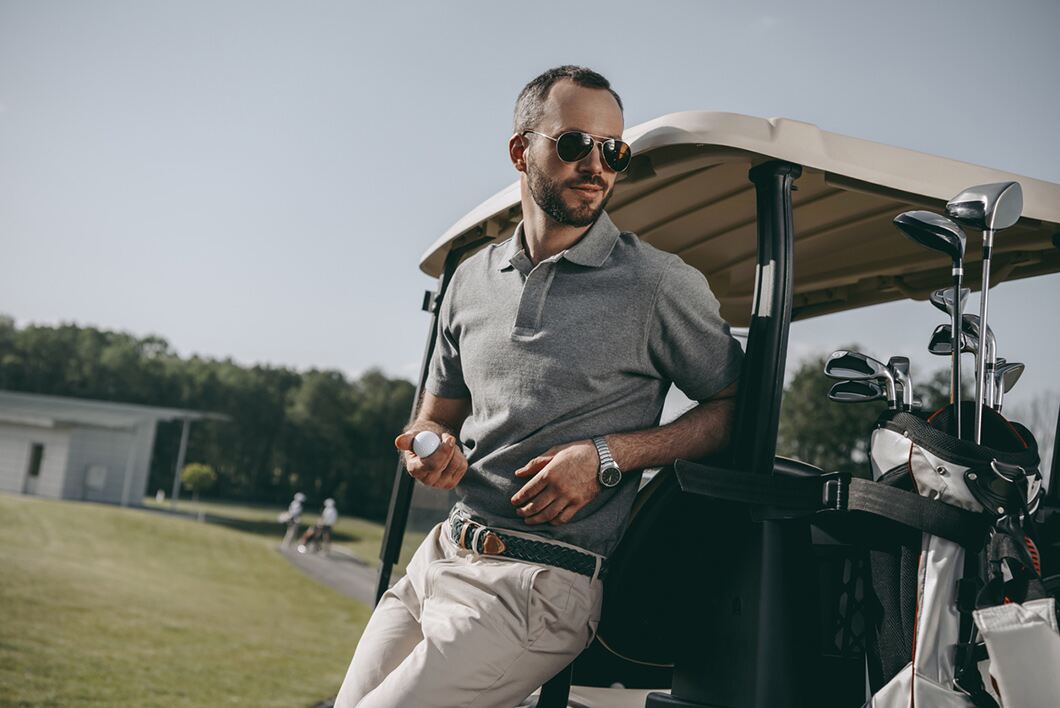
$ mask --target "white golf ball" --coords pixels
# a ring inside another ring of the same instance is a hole
[[[421,431],[414,437],[413,444],[413,450],[418,457],[423,458],[429,457],[440,447],[441,443],[440,437],[435,433],[431,431]]]

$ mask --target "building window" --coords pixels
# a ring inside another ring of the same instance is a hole
[[[29,461],[28,474],[31,477],[39,477],[43,454],[44,449],[44,445],[40,443],[34,443],[33,442]]]

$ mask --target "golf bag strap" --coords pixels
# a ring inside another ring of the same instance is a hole
[[[849,500],[847,510],[867,513],[884,518],[910,528],[953,541],[974,552],[982,547],[993,521],[992,517],[963,509],[907,491],[865,479],[853,478],[850,482]]]
[[[973,550],[981,548],[993,519],[887,485],[837,472],[803,476],[765,475],[709,466],[678,460],[675,464],[676,475],[683,491],[724,500],[756,505],[778,507],[789,513],[807,515],[823,512],[839,512],[868,514],[886,519],[906,527],[953,541]]]

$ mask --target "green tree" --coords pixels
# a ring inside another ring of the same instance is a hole
[[[209,465],[198,463],[192,463],[186,465],[181,472],[181,481],[183,486],[193,492],[193,500],[198,501],[200,491],[207,491],[213,487],[217,480],[217,474],[213,468]]]

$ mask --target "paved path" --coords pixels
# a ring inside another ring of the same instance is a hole
[[[276,549],[297,568],[313,579],[371,607],[374,605],[376,588],[378,580],[378,571],[344,549],[333,547],[328,555],[322,552],[301,554],[293,546]]]

